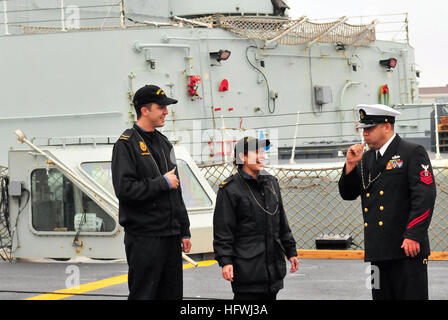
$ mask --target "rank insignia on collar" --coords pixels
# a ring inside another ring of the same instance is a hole
[[[142,141],[139,142],[139,143],[141,150],[145,152],[146,150],[147,152],[147,148],[144,142]]]

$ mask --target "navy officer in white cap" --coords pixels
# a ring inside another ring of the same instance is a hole
[[[372,264],[372,299],[377,300],[396,300],[413,299],[424,300],[428,299],[428,285],[427,266],[430,249],[428,230],[433,212],[436,195],[436,188],[430,160],[424,147],[402,139],[394,130],[395,117],[401,113],[385,105],[374,105],[357,105],[360,118],[358,128],[363,129],[364,143],[351,146],[347,152],[346,160],[339,183],[339,193],[344,200],[354,200],[360,196],[364,221],[364,238],[365,260]],[[364,152],[366,143],[369,150]]]

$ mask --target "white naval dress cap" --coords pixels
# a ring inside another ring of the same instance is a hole
[[[370,105],[364,104],[357,105],[360,116],[360,120],[357,128],[367,128],[372,127],[378,124],[385,123],[391,123],[391,124],[395,123],[395,117],[401,113],[390,107],[385,105],[379,104],[374,104]]]

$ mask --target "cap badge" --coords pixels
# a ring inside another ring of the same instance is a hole
[[[366,112],[362,109],[361,108],[359,112],[360,114],[360,119],[363,120],[365,118],[366,114]]]
[[[155,94],[160,95],[165,95],[164,91],[162,89],[158,89],[157,93]]]

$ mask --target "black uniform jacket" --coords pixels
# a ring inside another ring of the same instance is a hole
[[[132,129],[127,129],[115,143],[112,156],[112,176],[114,189],[119,202],[119,223],[124,227],[125,231],[137,236],[168,236],[173,235],[190,236],[188,214],[183,200],[180,186],[176,189],[170,189],[169,185],[163,176],[167,172],[173,169],[175,165],[173,146],[165,136],[156,130],[154,131],[159,135],[161,148],[160,152],[162,156],[160,169],[151,153],[150,146],[145,144],[135,125]],[[178,175],[177,168],[175,172]]]
[[[426,151],[422,146],[402,140],[397,134],[378,163],[375,158],[375,150],[371,150],[365,153],[362,159],[352,171],[346,176],[344,167],[339,183],[339,192],[344,200],[355,200],[360,194],[364,221],[365,261],[380,261],[400,259],[407,257],[401,247],[404,237],[419,242],[421,249],[419,257],[427,257],[430,253],[430,248],[428,234],[428,229],[432,216],[436,195],[436,187],[431,164]]]
[[[286,274],[286,267],[285,256],[289,258],[297,255],[295,242],[286,218],[277,179],[263,171],[256,180],[240,169],[237,173],[226,179],[219,187],[214,215],[214,248],[215,256],[220,266],[232,264],[234,268],[234,279],[232,286],[234,292],[275,292],[283,288],[283,279]],[[258,205],[257,201],[263,208]]]

